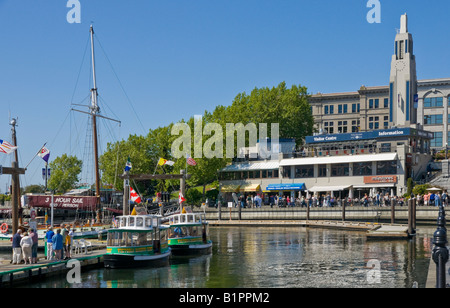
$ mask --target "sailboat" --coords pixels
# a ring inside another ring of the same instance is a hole
[[[105,220],[102,216],[102,207],[100,194],[101,190],[101,185],[99,167],[98,133],[97,130],[97,118],[102,118],[120,123],[121,121],[100,115],[100,109],[98,105],[98,93],[96,75],[94,40],[94,30],[91,24],[90,29],[91,57],[93,87],[91,90],[89,110],[85,111],[72,108],[71,110],[90,115],[92,126],[92,138],[94,163],[95,189],[95,196],[89,197],[69,195],[61,196],[56,196],[50,201],[48,196],[28,196],[28,201],[30,206],[39,207],[51,207],[48,205],[56,206],[57,208],[91,210],[95,211],[95,216],[80,225],[77,225],[78,217],[75,217],[74,223],[67,223],[77,230],[74,233],[74,238],[93,237],[97,237],[99,233],[106,233],[106,230],[111,227],[111,222]],[[41,232],[45,232],[45,229],[37,233],[41,236]],[[46,198],[44,201],[42,198]]]

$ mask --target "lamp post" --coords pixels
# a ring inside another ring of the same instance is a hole
[[[438,221],[437,220],[438,227],[434,235],[433,243],[435,246],[432,252],[432,258],[436,265],[436,275],[437,279],[436,284],[436,288],[446,288],[446,264],[449,258],[449,252],[446,246],[447,242],[447,233],[445,215],[445,211],[442,205],[440,205]]]

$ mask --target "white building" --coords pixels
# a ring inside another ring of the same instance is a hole
[[[244,194],[264,193],[268,195],[273,194],[283,194],[297,197],[299,193],[305,195],[307,191],[320,195],[329,193],[343,197],[356,196],[356,192],[369,193],[376,191],[400,195],[406,192],[408,177],[419,181],[427,172],[427,165],[431,158],[431,148],[440,148],[449,142],[448,126],[449,114],[450,79],[442,79],[417,81],[417,77],[412,35],[408,31],[408,22],[406,14],[401,16],[400,29],[395,38],[394,51],[392,58],[389,85],[378,87],[362,87],[356,92],[311,95],[310,102],[317,131],[322,132],[318,135],[307,137],[305,147],[301,153],[281,151],[278,160],[254,160],[242,161],[238,160],[220,171],[221,191],[224,195],[234,192]]]

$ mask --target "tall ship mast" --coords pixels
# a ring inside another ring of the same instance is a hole
[[[95,195],[97,199],[96,204],[97,219],[101,221],[101,208],[100,189],[101,185],[100,181],[99,162],[98,144],[97,121],[97,117],[99,117],[114,121],[120,123],[120,121],[113,119],[100,115],[100,109],[98,105],[98,92],[96,78],[95,58],[94,41],[94,30],[92,24],[90,27],[91,55],[92,67],[93,87],[91,90],[91,104],[89,107],[89,112],[82,111],[74,109],[71,110],[89,114],[92,120],[93,149],[94,161],[95,187]]]

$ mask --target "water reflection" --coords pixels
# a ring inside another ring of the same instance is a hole
[[[82,274],[82,284],[68,284],[64,278],[47,280],[32,287],[98,287],[121,288],[125,287],[154,288],[230,288],[239,287],[254,288],[267,287],[271,288],[332,287],[409,288],[417,281],[420,288],[425,286],[431,248],[432,229],[421,229],[417,237],[409,241],[366,241],[365,233],[318,229],[268,227],[249,228],[245,227],[211,228],[211,237],[214,243],[212,255],[193,258],[183,257],[172,258],[169,266],[157,268],[123,269],[97,269]],[[367,276],[373,268],[367,265],[372,259],[379,263],[379,283],[373,283]]]

